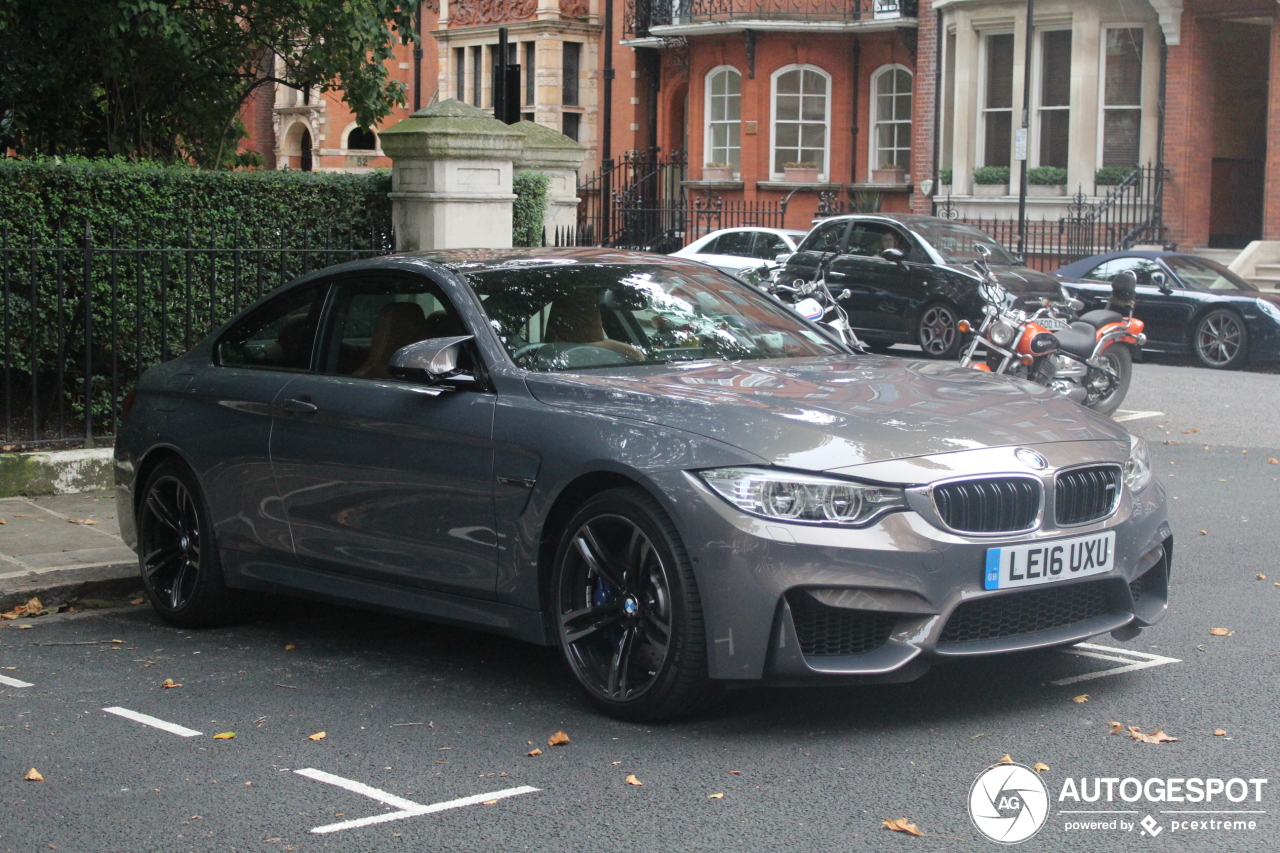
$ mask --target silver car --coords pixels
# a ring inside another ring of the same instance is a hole
[[[114,455],[122,533],[138,553],[143,581],[158,615],[177,626],[200,627],[245,617],[263,591],[283,590],[428,618],[558,647],[581,688],[608,713],[635,720],[666,719],[694,712],[726,684],[909,681],[943,660],[1071,644],[1105,632],[1127,640],[1165,614],[1172,547],[1163,488],[1153,481],[1146,446],[1115,423],[1034,385],[947,364],[859,355],[761,293],[705,266],[666,257],[597,249],[442,251],[357,261],[308,275],[270,294],[182,356],[148,371],[131,396]]]

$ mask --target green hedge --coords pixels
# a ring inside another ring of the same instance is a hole
[[[949,186],[952,184],[953,172],[952,168],[948,167],[939,169],[939,184]]]
[[[0,355],[12,374],[15,401],[28,401],[33,384],[39,401],[34,413],[40,425],[65,417],[69,424],[82,418],[89,395],[99,433],[110,430],[110,414],[142,369],[177,355],[263,293],[305,272],[357,257],[392,252],[389,173],[344,174],[289,171],[213,171],[119,160],[0,160],[0,228],[7,246],[7,286]],[[85,303],[92,322],[93,394],[85,395]],[[31,424],[30,404],[22,402],[14,413],[15,423]],[[86,301],[86,224],[90,235],[89,293]],[[117,373],[116,394],[111,395],[111,372]]]
[[[543,245],[544,235],[544,226],[550,177],[544,173],[534,172],[520,172],[513,176],[513,191],[517,197],[513,204],[513,245],[517,247],[537,247]]]
[[[1029,169],[1027,173],[1027,182],[1031,185],[1047,186],[1056,185],[1065,185],[1068,174],[1066,169],[1057,167],[1043,166]]]
[[[986,166],[976,168],[973,173],[975,183],[981,185],[1008,185],[1010,176],[1010,168],[1007,166]]]
[[[1095,176],[1095,183],[1099,185],[1113,186],[1121,183],[1130,173],[1134,171],[1134,167],[1107,166],[1097,169]]]

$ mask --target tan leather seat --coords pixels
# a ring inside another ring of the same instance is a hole
[[[410,302],[386,304],[380,311],[375,323],[369,355],[364,362],[352,372],[352,376],[366,378],[389,378],[389,361],[395,351],[409,344],[424,340],[430,336],[426,320],[420,305]]]
[[[556,298],[551,307],[544,337],[545,343],[579,343],[610,350],[632,360],[643,361],[645,357],[643,351],[633,345],[609,339],[603,329],[597,291],[585,288],[578,288]]]

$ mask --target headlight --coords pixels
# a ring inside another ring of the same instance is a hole
[[[1006,347],[1011,344],[1015,336],[1016,330],[1012,327],[1002,322],[992,323],[987,333],[992,343],[1001,347]]]
[[[700,477],[719,495],[738,508],[751,514],[780,521],[855,526],[865,525],[882,514],[907,507],[902,489],[862,484],[850,481],[768,469],[742,468],[723,468],[698,472]]]
[[[1136,492],[1142,490],[1150,483],[1152,475],[1150,459],[1146,442],[1142,438],[1131,435],[1131,449],[1129,458],[1124,467],[1124,480],[1131,490]]]
[[[1258,308],[1265,314],[1280,323],[1280,309],[1274,304],[1262,298],[1255,299]]]

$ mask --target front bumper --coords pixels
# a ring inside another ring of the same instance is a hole
[[[663,476],[659,484],[671,502],[692,558],[707,627],[711,678],[800,682],[836,678],[875,682],[912,680],[940,660],[1065,645],[1110,631],[1127,640],[1165,615],[1173,543],[1160,484],[1155,482],[1136,495],[1125,487],[1114,515],[1093,523],[1058,530],[1048,513],[1030,533],[1007,536],[967,536],[947,532],[916,511],[896,512],[863,529],[836,529],[769,521],[738,512],[692,476],[681,472]],[[1108,530],[1116,532],[1114,568],[1107,573],[1013,590],[985,590],[982,585],[988,547],[1066,538]],[[964,472],[1005,473],[991,464],[1003,454],[1013,463],[1013,448],[923,456],[946,464],[915,465],[940,480]],[[1074,442],[1036,447],[1050,460],[1049,479],[1057,468],[1095,461],[1121,462],[1124,456],[1115,442]],[[913,482],[905,459],[876,471],[878,482]],[[877,466],[859,466],[839,473],[869,476]],[[1007,473],[1026,473],[1025,467],[1008,464]]]

